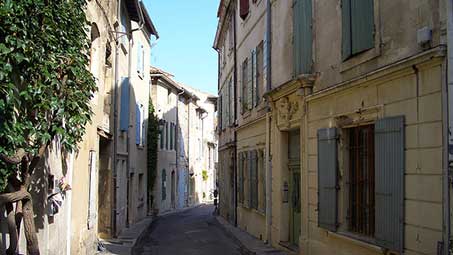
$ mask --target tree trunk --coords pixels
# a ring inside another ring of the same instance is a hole
[[[7,221],[8,229],[10,236],[10,245],[6,252],[7,255],[15,255],[17,251],[18,239],[18,232],[16,227],[15,214],[14,208],[12,203],[7,203],[5,206],[7,213]]]
[[[40,255],[38,240],[36,232],[34,220],[34,216],[32,200],[30,199],[24,199],[23,201],[22,199],[23,205],[23,218],[24,222],[25,234],[27,245],[27,250],[29,255]]]

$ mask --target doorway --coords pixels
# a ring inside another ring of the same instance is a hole
[[[289,183],[289,226],[289,234],[291,246],[292,245],[298,246],[301,229],[301,190],[300,183],[301,185],[300,164],[300,130],[295,130],[288,133],[288,161]]]
[[[171,206],[174,210],[175,209],[176,193],[176,182],[175,171],[172,171],[171,176]]]

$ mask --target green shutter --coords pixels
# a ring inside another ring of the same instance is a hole
[[[376,217],[375,226],[375,238],[378,245],[389,249],[393,251],[397,251],[402,253],[404,245],[404,192],[405,188],[404,183],[405,155],[405,137],[404,116],[399,116],[378,120],[375,125],[375,213]]]
[[[251,61],[252,59],[252,104],[251,108],[253,108],[256,104],[256,99],[257,87],[256,89],[257,83],[257,52],[256,48],[254,49],[253,49],[251,54],[252,56]]]
[[[293,9],[294,13],[293,17],[294,31],[294,45],[295,75],[306,74],[311,72],[312,64],[312,0],[295,0]]]
[[[253,166],[252,153],[253,152],[249,151],[246,153],[247,157],[247,171],[248,183],[248,187],[249,187],[247,196],[248,200],[248,208],[251,208],[253,199],[252,198],[253,194],[252,189],[253,191],[252,180],[252,168]]]
[[[352,52],[351,39],[352,41],[351,32],[351,0],[342,0],[342,59],[345,60],[351,56]]]
[[[338,220],[337,208],[338,208],[337,194],[338,190],[338,165],[337,130],[334,128],[327,128],[318,130],[318,176],[318,226],[332,231],[336,231]]]
[[[252,107],[253,81],[252,76],[253,78],[253,70],[252,65],[253,67],[252,60],[253,58],[251,53],[250,61],[249,59],[247,67],[248,68],[247,73],[247,110],[250,110]]]
[[[366,50],[374,47],[374,0],[351,0],[351,16],[352,38],[352,54],[356,54]]]
[[[238,178],[238,191],[239,203],[243,203],[244,201],[244,188],[243,184],[244,180],[244,161],[243,154],[242,152],[238,154],[239,161],[238,159],[239,164],[238,171],[239,169]]]

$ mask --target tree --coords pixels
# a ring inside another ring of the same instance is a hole
[[[152,195],[151,195],[154,187],[155,181],[157,174],[157,164],[158,156],[157,149],[158,151],[159,128],[158,119],[154,111],[154,107],[150,99],[149,106],[148,129],[147,136],[147,140],[148,160],[147,164],[148,168],[148,191],[149,203],[150,207],[153,204]]]
[[[11,242],[6,254],[16,254],[19,228],[23,216],[28,255],[40,254],[34,222],[33,207],[29,190],[31,180],[34,175],[34,170],[44,155],[50,143],[56,139],[62,145],[63,151],[70,152],[76,149],[85,132],[85,126],[91,119],[90,99],[96,90],[94,79],[88,68],[90,42],[87,29],[89,25],[85,14],[86,0],[1,0],[0,5],[0,190],[0,206],[5,206],[8,215],[7,219]],[[13,203],[17,203],[17,209],[13,210]]]

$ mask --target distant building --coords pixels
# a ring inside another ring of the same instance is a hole
[[[156,215],[177,209],[195,205],[208,200],[214,188],[215,166],[217,140],[214,134],[216,115],[216,97],[212,96],[176,82],[171,74],[154,67],[150,71],[152,79],[151,88],[151,97],[159,122],[160,130],[158,158],[156,179],[154,185],[152,207]]]

